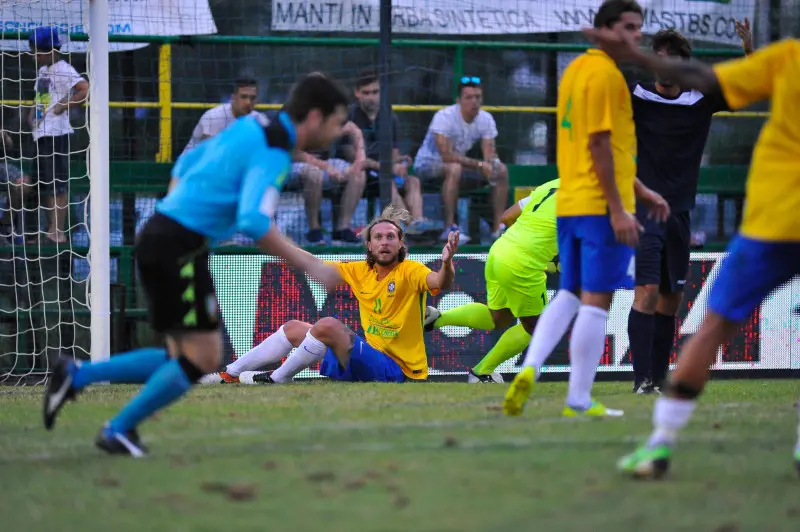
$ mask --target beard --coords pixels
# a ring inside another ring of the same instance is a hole
[[[389,266],[397,262],[398,257],[400,253],[388,253],[390,254],[373,253],[372,258],[374,259],[375,263],[381,266]]]

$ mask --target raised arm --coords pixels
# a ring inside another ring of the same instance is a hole
[[[445,245],[442,252],[442,264],[439,271],[429,273],[426,280],[429,291],[449,289],[453,284],[455,273],[453,262],[453,258],[458,248],[459,236],[459,232],[451,232],[448,237],[448,241]]]

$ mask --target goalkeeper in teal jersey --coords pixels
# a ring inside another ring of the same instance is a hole
[[[428,307],[425,323],[428,330],[448,325],[469,327],[487,330],[507,327],[517,318],[520,322],[504,332],[497,343],[477,365],[470,370],[468,380],[472,383],[502,382],[502,377],[494,371],[502,363],[525,350],[530,340],[538,318],[547,303],[546,271],[555,271],[554,260],[558,253],[556,224],[555,197],[560,183],[557,179],[537,187],[528,197],[521,200],[504,213],[503,220],[509,229],[491,246],[486,262],[485,273],[487,293],[487,304],[471,303],[440,313],[435,307]]]
[[[146,294],[153,328],[166,336],[168,349],[156,348],[140,349],[112,357],[109,361],[82,364],[66,358],[57,360],[49,378],[44,404],[44,425],[50,430],[60,409],[89,384],[100,382],[146,383],[140,393],[101,429],[95,444],[107,453],[143,457],[147,451],[138,437],[137,426],[144,420],[184,395],[203,375],[217,370],[223,355],[217,301],[209,266],[209,241],[226,239],[238,230],[254,239],[261,248],[300,268],[330,288],[338,278],[338,271],[288,242],[272,223],[280,191],[290,170],[292,151],[326,147],[338,138],[346,118],[347,95],[334,81],[319,75],[305,77],[294,88],[283,110],[271,124],[259,117],[242,117],[216,136],[179,158],[173,169],[170,191],[138,235],[135,250],[139,279]]]

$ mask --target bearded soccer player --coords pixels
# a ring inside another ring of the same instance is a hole
[[[697,62],[677,61],[640,50],[638,44],[620,31],[586,30],[586,34],[617,60],[633,62],[685,87],[699,90],[705,94],[721,94],[731,109],[740,109],[761,101],[771,100],[771,112],[755,146],[747,183],[745,209],[740,230],[728,247],[729,255],[724,260],[708,299],[709,312],[699,330],[684,346],[668,385],[666,395],[657,399],[653,416],[654,430],[646,443],[633,453],[622,458],[618,465],[622,471],[637,477],[660,477],[668,470],[678,432],[687,425],[707,381],[719,347],[729,340],[739,324],[746,319],[768,294],[800,273],[800,224],[796,215],[800,210],[800,89],[800,40],[790,39],[771,44],[746,58],[716,64],[712,67]],[[800,441],[794,451],[795,465],[800,468]]]
[[[546,273],[558,253],[556,225],[556,199],[559,183],[558,178],[538,187],[529,195],[503,213],[503,222],[509,228],[490,248],[485,267],[487,304],[473,302],[441,313],[434,307],[428,307],[426,318],[426,330],[449,325],[488,330],[507,327],[518,318],[520,322],[505,331],[496,344],[476,366],[469,370],[468,383],[503,383],[502,376],[495,371],[499,365],[525,350],[530,340],[538,318],[547,303]]]
[[[668,371],[675,330],[675,318],[680,306],[690,259],[690,211],[694,208],[701,162],[713,114],[729,108],[720,93],[705,94],[695,89],[683,87],[673,80],[659,77],[655,82],[636,82],[631,87],[633,109],[637,140],[637,176],[646,185],[661,194],[669,202],[671,214],[664,224],[648,218],[646,210],[637,208],[637,218],[644,228],[636,253],[636,285],[628,325],[634,376],[633,391],[638,394],[659,393]],[[692,54],[691,45],[685,37],[673,29],[658,31],[653,38],[652,49],[656,54],[688,60]],[[744,23],[736,23],[745,53],[752,53],[752,42],[748,19]]]
[[[359,303],[360,316],[365,338],[361,338],[342,322],[332,317],[322,318],[313,325],[295,320],[285,324],[260,344],[228,366],[220,375],[223,382],[237,382],[241,373],[279,362],[295,347],[299,348],[274,372],[255,375],[252,381],[264,383],[288,383],[301,371],[321,361],[320,373],[334,380],[350,382],[402,382],[407,379],[422,380],[427,378],[428,364],[423,337],[423,313],[427,292],[434,294],[451,286],[455,273],[452,260],[458,246],[458,232],[451,232],[442,252],[442,266],[436,273],[421,263],[408,259],[402,226],[412,220],[407,211],[390,206],[363,231],[367,249],[366,260],[346,263],[328,263],[338,284],[348,284]]]
[[[571,366],[564,416],[571,417],[584,415],[598,417],[623,415],[621,411],[608,409],[592,399],[591,392],[596,372],[605,347],[606,320],[615,289],[631,289],[634,281],[634,251],[641,228],[635,217],[635,194],[653,207],[661,219],[669,212],[663,199],[636,181],[636,142],[630,95],[624,77],[611,57],[600,50],[593,49],[575,59],[565,70],[559,86],[557,108],[557,163],[561,184],[556,203],[558,243],[561,271],[561,288],[538,320],[525,361],[525,367],[515,378],[503,402],[506,415],[520,415],[544,363],[574,320],[569,346]],[[635,1],[607,0],[599,9],[593,22],[596,28],[616,28],[637,42],[641,39],[642,9]]]
[[[153,329],[166,335],[168,349],[145,348],[114,356],[106,362],[81,363],[65,358],[58,360],[49,379],[44,402],[44,425],[52,430],[57,415],[67,400],[72,400],[91,383],[104,382],[146,383],[139,394],[102,428],[95,444],[108,453],[142,457],[148,453],[138,436],[137,428],[143,421],[185,395],[203,375],[216,369],[222,357],[222,343],[215,291],[209,268],[209,241],[227,239],[236,229],[251,237],[267,252],[280,256],[330,287],[336,280],[329,268],[320,260],[293,245],[279,233],[273,222],[279,192],[289,172],[292,150],[328,145],[339,136],[346,116],[347,97],[334,81],[322,77],[306,77],[295,86],[283,111],[269,124],[264,117],[243,117],[216,136],[181,156],[173,168],[170,190],[137,237],[136,252],[138,272],[147,296]]]

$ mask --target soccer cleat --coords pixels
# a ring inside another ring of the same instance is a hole
[[[531,393],[535,381],[536,373],[534,367],[525,367],[516,375],[509,388],[506,394],[503,406],[503,411],[506,415],[513,416],[521,415],[525,404]]]
[[[493,384],[494,383],[505,383],[502,376],[499,372],[494,372],[490,374],[482,375],[476,374],[473,369],[470,369],[468,376],[468,383],[472,384],[481,383]]]
[[[44,425],[47,430],[52,430],[57,415],[67,400],[75,400],[78,391],[73,387],[73,380],[72,373],[75,362],[65,357],[60,356],[56,361],[49,379],[46,390],[44,401]]]
[[[582,409],[569,406],[570,405],[565,406],[562,413],[563,417],[581,417],[581,416],[602,418],[605,417],[620,417],[624,415],[624,411],[607,408],[599,402],[593,401],[590,407],[586,409]]]
[[[276,384],[271,377],[271,372],[264,372],[253,375],[252,379],[254,384]]]
[[[435,307],[431,306],[427,306],[423,323],[423,327],[426,332],[434,331],[434,324],[437,319],[441,316],[441,312]]]
[[[638,395],[643,395],[660,394],[660,388],[654,385],[651,380],[646,380],[642,382],[634,385],[633,392]]]
[[[632,453],[623,457],[618,461],[617,466],[618,470],[623,473],[639,479],[658,479],[665,475],[668,471],[672,454],[672,448],[664,444],[661,444],[651,447],[644,445],[640,447]]]
[[[233,376],[228,373],[225,371],[221,371],[220,373],[219,371],[219,376],[221,383],[240,383],[239,377],[237,376]]]
[[[127,455],[136,458],[141,458],[146,456],[148,452],[148,448],[141,443],[138,433],[135,429],[122,433],[112,431],[109,425],[106,425],[99,433],[95,440],[95,446],[109,454],[114,454]]]

